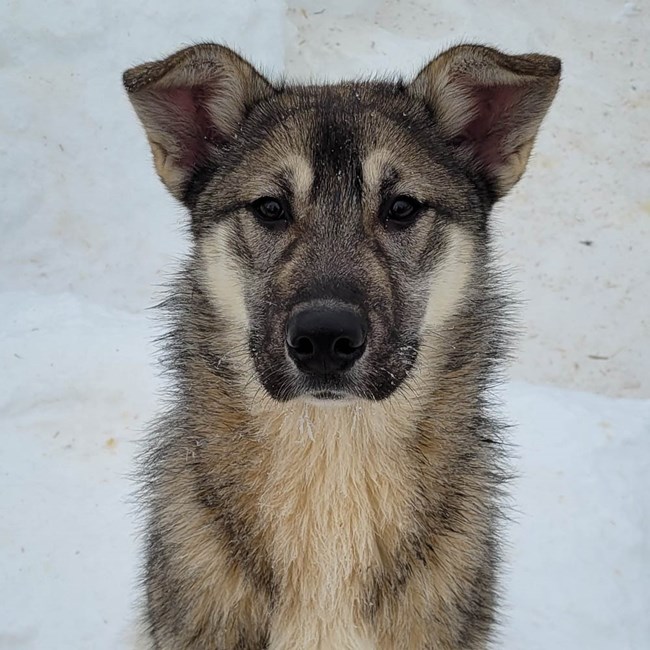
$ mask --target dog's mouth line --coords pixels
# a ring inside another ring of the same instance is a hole
[[[344,391],[338,390],[315,390],[307,392],[310,397],[321,400],[340,400],[352,397],[350,394]]]

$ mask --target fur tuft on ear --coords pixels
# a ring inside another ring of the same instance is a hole
[[[216,148],[225,144],[234,136],[248,109],[275,91],[270,83],[249,64],[228,48],[213,44],[201,44],[184,49],[163,60],[143,64],[126,71],[123,76],[124,87],[145,130],[153,155],[156,169],[162,181],[176,198],[183,201],[189,181],[194,173],[209,162]]]
[[[503,196],[522,176],[539,127],[557,91],[561,70],[561,62],[558,58],[537,54],[511,56],[491,48],[475,45],[460,45],[447,50],[429,63],[409,86],[409,92],[424,99],[433,110],[442,134],[455,147],[471,166],[485,174],[493,183],[497,197]]]

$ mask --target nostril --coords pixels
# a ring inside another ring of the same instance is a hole
[[[296,354],[304,358],[311,356],[315,353],[315,349],[313,341],[309,337],[305,336],[300,336],[294,342],[290,342],[290,346]]]
[[[337,356],[345,358],[355,355],[363,344],[363,342],[359,345],[355,345],[352,339],[345,337],[340,337],[333,343],[333,351]]]

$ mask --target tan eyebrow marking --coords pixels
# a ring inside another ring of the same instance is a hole
[[[293,154],[288,156],[285,162],[285,169],[288,173],[294,195],[297,199],[303,202],[308,201],[313,183],[314,175],[310,162],[304,156],[297,154]]]
[[[362,169],[364,184],[369,194],[374,194],[378,192],[381,186],[387,168],[391,159],[390,152],[384,148],[374,150],[367,155],[362,162]]]

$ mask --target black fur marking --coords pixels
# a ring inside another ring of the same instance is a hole
[[[253,631],[246,629],[242,629],[237,644],[233,650],[266,650],[269,646],[269,638],[268,631],[265,630]]]
[[[195,208],[199,197],[205,189],[213,177],[216,172],[216,166],[207,164],[195,169],[186,182],[182,201],[191,211]],[[199,233],[194,233],[195,237]]]
[[[324,194],[332,195],[335,206],[345,205],[350,197],[355,205],[360,205],[363,183],[363,179],[359,149],[354,123],[349,112],[342,112],[337,102],[326,96],[326,105],[322,111],[322,116],[313,133],[312,155],[312,167],[314,171],[314,179],[311,190],[311,200],[315,201]],[[352,193],[351,197],[345,192],[347,183],[351,183]]]

